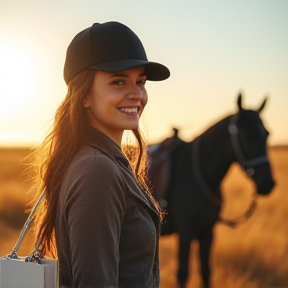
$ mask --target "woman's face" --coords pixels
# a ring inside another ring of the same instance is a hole
[[[124,130],[129,130],[136,129],[139,124],[139,118],[148,100],[147,93],[145,87],[146,78],[144,67],[136,67],[119,72],[113,73],[100,71],[96,71],[95,74],[91,89],[84,101],[84,106],[87,112],[88,121],[91,126],[97,128],[108,136],[113,140],[120,145]]]

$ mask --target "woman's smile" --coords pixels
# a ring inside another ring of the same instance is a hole
[[[138,116],[138,112],[140,109],[140,107],[122,107],[117,109],[120,110],[120,111],[125,113],[134,115],[137,114]]]

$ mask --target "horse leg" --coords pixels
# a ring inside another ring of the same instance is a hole
[[[213,234],[212,229],[200,236],[199,241],[200,256],[201,266],[201,272],[204,285],[204,288],[209,288],[210,286],[209,279],[210,281],[210,262],[209,264],[211,246],[213,237]]]
[[[186,287],[186,283],[188,276],[189,257],[190,247],[190,243],[191,241],[189,237],[186,236],[188,235],[183,235],[179,234],[179,244],[178,265],[178,280],[179,288],[184,288]]]

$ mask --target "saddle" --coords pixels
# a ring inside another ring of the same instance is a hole
[[[157,144],[151,145],[148,148],[149,163],[148,172],[148,176],[151,187],[150,188],[154,197],[159,204],[162,209],[165,209],[167,206],[167,201],[165,200],[167,195],[168,185],[170,180],[171,166],[171,155],[184,141],[178,137],[178,129],[174,128],[174,135]]]

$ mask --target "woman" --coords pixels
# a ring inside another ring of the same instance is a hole
[[[69,88],[66,97],[56,112],[53,129],[40,148],[38,163],[42,188],[46,187],[46,199],[38,216],[37,237],[41,240],[43,253],[51,252],[58,256],[60,272],[60,287],[79,287],[83,288],[94,287],[108,288],[113,287],[159,287],[158,238],[159,240],[160,211],[148,189],[145,176],[146,155],[145,145],[139,129],[139,118],[147,102],[147,93],[145,87],[146,80],[159,81],[168,78],[170,74],[169,69],[158,63],[148,61],[142,43],[134,32],[126,26],[117,22],[108,22],[101,24],[97,23],[77,34],[68,47],[64,69],[64,79]],[[121,143],[124,130],[132,130],[138,144],[137,149],[130,149],[124,154],[121,149]]]

